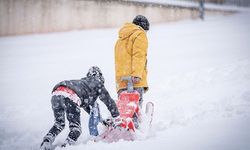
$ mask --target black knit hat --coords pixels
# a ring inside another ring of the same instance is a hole
[[[138,15],[134,18],[133,23],[140,26],[145,30],[147,30],[145,31],[149,30],[150,25],[146,17],[142,15]]]
[[[105,81],[101,71],[99,67],[95,66],[93,66],[89,68],[87,75],[87,77],[93,77],[99,79],[103,84],[104,82]]]

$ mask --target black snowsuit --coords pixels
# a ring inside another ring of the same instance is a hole
[[[98,78],[92,77],[86,77],[79,80],[73,80],[63,81],[59,83],[53,88],[52,92],[56,90],[59,87],[63,86],[68,88],[74,91],[80,99],[81,103],[80,107],[74,102],[68,98],[61,95],[54,95],[51,100],[53,112],[54,112],[55,122],[53,126],[44,138],[44,142],[45,141],[53,142],[56,136],[64,129],[65,125],[65,111],[69,124],[70,132],[67,139],[72,141],[76,141],[81,134],[80,111],[81,106],[89,115],[90,111],[90,107],[93,106],[98,97],[107,107],[113,117],[119,116],[119,112],[116,105],[114,101],[110,96],[104,85]]]

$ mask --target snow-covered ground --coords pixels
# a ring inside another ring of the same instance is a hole
[[[132,142],[124,141],[109,144],[100,142],[96,143],[88,141],[87,114],[82,111],[82,124],[83,132],[76,146],[64,148],[70,150],[108,150],[113,149],[128,150],[135,150],[142,149],[147,150],[156,149],[179,150],[250,150],[250,14],[246,12],[224,17],[220,16],[208,18],[204,21],[192,20],[153,26],[148,33],[150,46],[148,52],[148,65],[150,90],[145,95],[145,102],[152,100],[155,104],[155,116],[152,129],[146,137],[138,136],[138,140]],[[98,65],[103,70],[107,88],[111,93],[112,97],[116,98],[114,79],[114,46],[117,36],[117,29],[102,29],[38,35],[32,35],[0,38],[0,146],[0,150],[33,150],[38,149],[43,137],[53,124],[53,116],[50,103],[50,93],[53,86],[61,80],[70,79],[77,79],[83,77],[91,65]],[[55,143],[60,143],[64,141],[68,131],[67,127],[57,138]],[[102,104],[102,111],[105,115],[109,114]]]

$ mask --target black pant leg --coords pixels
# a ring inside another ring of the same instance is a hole
[[[68,135],[68,140],[73,140],[74,143],[79,137],[82,131],[81,130],[80,113],[80,108],[81,107],[77,106],[78,105],[69,99],[67,98],[65,99],[66,109],[66,115],[69,122],[69,126],[70,132]]]
[[[55,122],[54,124],[47,134],[43,139],[51,142],[53,142],[56,136],[64,129],[65,125],[65,105],[64,103],[65,101],[63,96],[53,96],[51,100],[52,108],[54,114]]]

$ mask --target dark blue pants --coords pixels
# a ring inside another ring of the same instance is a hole
[[[99,110],[99,105],[96,101],[93,107],[91,107],[89,122],[89,131],[90,135],[94,136],[98,136],[99,135],[98,130],[98,125],[101,120],[100,109]]]

